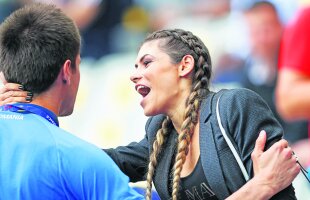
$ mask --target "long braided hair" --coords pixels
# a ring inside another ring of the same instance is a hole
[[[208,49],[206,47],[201,40],[190,32],[180,29],[168,29],[154,32],[145,39],[143,43],[154,40],[162,39],[159,47],[170,56],[171,60],[175,63],[179,63],[185,55],[192,55],[195,61],[194,72],[192,78],[192,85],[191,92],[186,101],[185,115],[178,138],[178,146],[173,171],[172,196],[173,200],[177,199],[179,188],[181,171],[187,155],[191,138],[195,127],[198,121],[198,113],[202,99],[208,94],[209,82],[211,75],[211,61]],[[172,123],[168,115],[164,121],[163,121],[161,129],[157,130],[156,138],[153,144],[153,150],[150,156],[147,175],[147,182],[146,199],[151,200],[151,191],[153,178],[158,161],[157,158],[166,139],[168,134],[171,132]]]

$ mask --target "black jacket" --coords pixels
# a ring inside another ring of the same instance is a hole
[[[281,139],[283,135],[282,128],[265,102],[255,93],[246,89],[235,89],[231,90],[223,90],[217,93],[211,93],[202,101],[200,112],[200,130],[199,137],[201,162],[203,166],[204,173],[212,190],[219,199],[224,199],[237,190],[246,183],[240,169],[219,128],[216,116],[216,104],[217,98],[221,95],[219,107],[222,124],[224,128],[234,142],[237,150],[250,176],[253,177],[251,154],[254,148],[260,130],[266,130],[267,134],[267,141],[266,145],[268,149],[275,142]],[[159,115],[150,118],[146,125],[146,135],[142,141],[130,143],[128,146],[105,150],[117,164],[125,174],[129,176],[132,182],[140,181],[145,179],[149,157],[156,132],[160,127],[165,115]],[[174,130],[169,136],[160,155],[153,180],[156,189],[159,195],[163,199],[168,199],[172,196],[169,191],[170,186],[168,181],[174,159],[173,158],[176,147],[177,134]],[[271,199],[295,199],[294,187],[290,186],[276,195]]]

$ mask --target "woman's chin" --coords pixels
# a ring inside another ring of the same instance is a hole
[[[151,110],[144,108],[144,115],[150,117],[150,116],[154,116],[159,114],[161,113],[156,112],[153,110]]]
[[[152,113],[148,112],[145,110],[144,111],[144,115],[148,117],[153,116]]]

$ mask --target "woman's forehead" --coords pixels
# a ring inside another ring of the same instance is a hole
[[[145,42],[142,46],[141,45],[140,51],[145,51],[149,49],[151,50],[155,50],[159,48],[159,40],[152,40],[150,41]]]
[[[147,54],[152,55],[156,55],[164,52],[159,48],[159,43],[158,45],[159,41],[157,40],[152,40],[154,41],[149,41],[144,43],[139,50],[137,57],[137,60],[140,60],[143,56]]]

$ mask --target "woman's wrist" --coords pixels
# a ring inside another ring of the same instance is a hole
[[[255,176],[247,183],[251,184],[251,190],[254,190],[256,194],[254,195],[257,195],[258,199],[266,200],[271,198],[276,193],[276,189],[273,187],[272,186],[267,180],[263,179],[259,176]]]
[[[255,177],[250,180],[243,186],[237,191],[227,198],[225,199],[228,200],[237,200],[241,199],[246,200],[250,200],[254,199],[259,200],[267,200],[271,198],[274,194],[275,190],[267,184],[266,185],[266,181],[264,181],[258,177]]]

